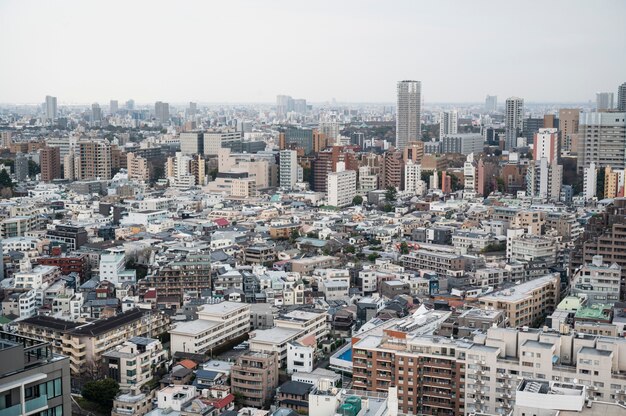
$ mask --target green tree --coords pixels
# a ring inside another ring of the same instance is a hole
[[[296,239],[300,237],[300,235],[299,230],[294,228],[294,229],[291,230],[291,234],[290,239],[292,242],[296,240]]]
[[[374,262],[376,259],[380,257],[379,255],[375,253],[372,253],[368,255],[367,258],[370,262]]]
[[[386,190],[385,197],[387,201],[392,202],[396,200],[397,196],[397,191],[395,187],[391,186],[389,186]]]
[[[90,381],[85,384],[82,390],[82,395],[85,399],[98,405],[99,408],[104,411],[111,411],[113,404],[113,400],[119,391],[119,386],[117,382],[109,377],[101,380]]]
[[[5,169],[1,169],[3,170],[0,170],[0,188],[13,188],[13,183],[8,173]]]
[[[28,162],[28,174],[31,178],[35,176],[41,172],[40,165],[38,164],[34,161],[29,159]]]
[[[356,250],[354,246],[352,245],[347,245],[344,249],[345,252],[347,253],[354,254]]]
[[[358,195],[353,198],[352,203],[354,205],[362,205],[363,201],[363,197],[359,195]]]
[[[409,252],[409,248],[407,243],[403,241],[400,245],[400,253],[403,254],[408,254]]]
[[[391,212],[393,210],[393,206],[390,204],[388,203],[384,205],[383,210],[385,212]]]
[[[499,192],[504,192],[505,190],[505,182],[503,178],[499,177],[496,179],[497,183],[497,188]]]

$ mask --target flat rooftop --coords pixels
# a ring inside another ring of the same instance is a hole
[[[206,320],[198,319],[198,320],[179,323],[174,328],[170,330],[170,333],[180,335],[198,335],[210,329],[220,325],[220,323],[215,321]]]
[[[268,329],[262,330],[258,330],[254,331],[254,337],[250,338],[250,343],[259,342],[281,344],[289,341],[293,339],[303,332],[300,330],[287,328],[276,327]]]

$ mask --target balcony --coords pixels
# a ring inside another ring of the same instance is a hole
[[[47,396],[48,395],[42,395],[34,399],[25,402],[25,409],[27,414],[35,411],[39,411],[43,410],[48,407],[47,406],[48,401]]]
[[[21,415],[21,404],[18,404],[11,407],[0,410],[0,416],[17,416]]]

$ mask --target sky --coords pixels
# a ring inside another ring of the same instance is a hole
[[[0,103],[42,103],[46,95],[57,96],[60,104],[124,101],[132,97],[138,104],[157,101],[214,103],[275,102],[276,95],[284,94],[314,102],[395,102],[397,80],[413,79],[422,81],[423,102],[482,102],[487,94],[497,95],[500,102],[509,96],[519,96],[530,102],[585,102],[594,98],[597,91],[616,91],[618,85],[626,81],[626,1],[531,0],[519,1],[401,1],[339,0],[291,1],[287,0],[169,1],[112,0],[100,1],[64,1],[0,0]]]

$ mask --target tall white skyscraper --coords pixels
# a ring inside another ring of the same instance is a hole
[[[491,113],[496,112],[497,108],[497,96],[487,95],[485,101],[485,111],[489,113]]]
[[[445,136],[451,134],[457,134],[458,130],[458,114],[456,110],[451,111],[445,111],[440,113],[440,123],[439,138],[441,139]]]
[[[403,151],[411,141],[417,141],[421,139],[421,81],[404,80],[398,82],[397,87],[396,141],[396,148]]]
[[[294,187],[298,180],[298,172],[297,155],[297,151],[291,150],[282,150],[279,154],[279,183],[281,187],[292,188]]]
[[[404,167],[404,189],[408,194],[413,195],[422,195],[426,190],[426,184],[421,177],[422,173],[422,169],[420,164],[416,163],[409,159],[406,163]]]
[[[476,189],[477,191],[476,175],[477,177],[476,167],[474,161],[474,156],[471,152],[466,158],[464,165],[464,184],[463,199],[471,199],[475,198],[477,194]]]
[[[624,112],[626,111],[626,81],[619,86],[618,87],[618,92],[617,107],[619,111]]]
[[[110,100],[109,110],[112,115],[118,112],[119,107],[118,100]]]
[[[523,118],[524,110],[523,112],[524,103],[522,98],[515,97],[511,97],[506,100],[505,123],[505,150],[511,150],[516,146],[517,137],[521,135],[523,127]]]
[[[597,92],[596,95],[596,103],[597,111],[609,110],[614,108],[614,94],[611,92]]]
[[[57,119],[57,97],[50,96],[46,96],[46,119],[51,121]]]

